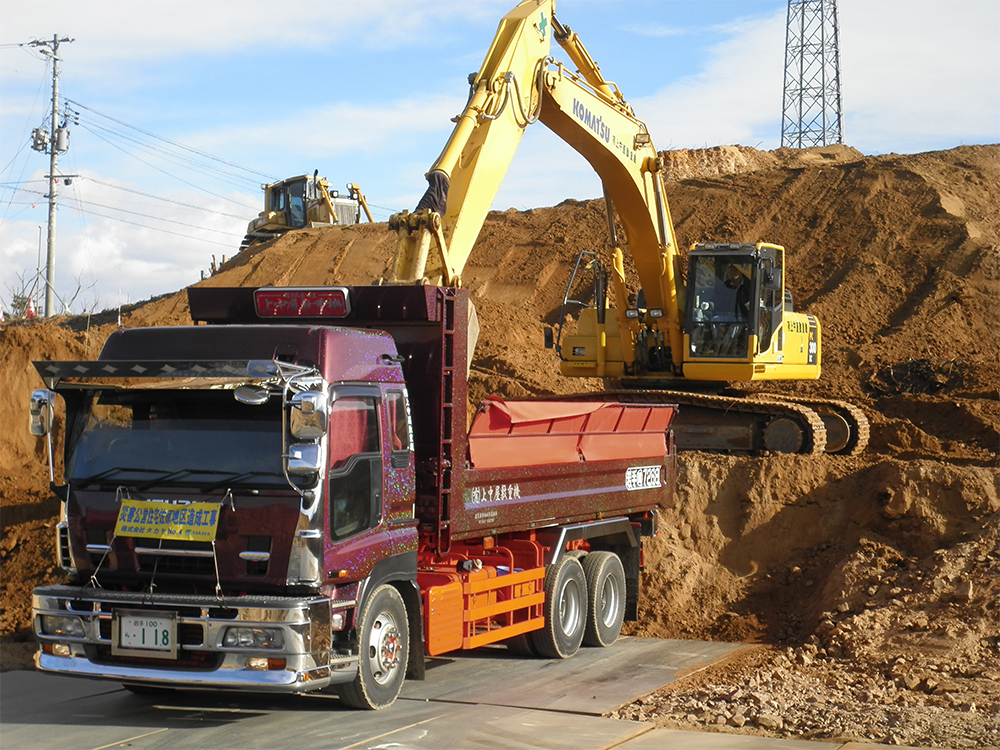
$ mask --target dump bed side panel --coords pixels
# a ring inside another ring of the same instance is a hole
[[[451,539],[513,531],[620,516],[671,505],[676,471],[672,435],[669,428],[677,407],[594,402],[503,401],[492,397],[479,408],[468,437],[470,462],[462,472],[456,472],[450,517]]]

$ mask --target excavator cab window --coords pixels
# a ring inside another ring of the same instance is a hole
[[[783,285],[781,259],[780,254],[775,260],[764,256],[760,261],[759,310],[757,326],[758,346],[758,353],[762,354],[770,350],[773,343],[772,338],[775,332],[781,329],[782,312],[784,300],[782,291]]]
[[[744,358],[748,357],[749,335],[756,321],[758,305],[751,303],[758,297],[755,290],[756,262],[750,255],[692,255],[689,273],[689,311],[687,316],[691,357]]]

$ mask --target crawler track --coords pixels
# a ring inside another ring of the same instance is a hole
[[[832,455],[841,455],[850,456],[860,454],[867,446],[870,436],[870,424],[868,418],[860,408],[844,401],[814,397],[787,396],[774,394],[761,394],[754,397],[762,400],[801,404],[817,412],[827,426],[828,438],[826,452]]]

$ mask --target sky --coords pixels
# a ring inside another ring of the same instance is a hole
[[[378,222],[416,203],[425,188],[424,174],[438,155],[467,99],[467,75],[480,67],[500,20],[516,0],[376,0],[290,4],[259,0],[48,0],[42,3],[4,1],[0,47],[0,301],[9,312],[12,294],[31,287],[45,261],[48,156],[30,149],[32,129],[50,126],[52,63],[27,42],[68,37],[75,41],[61,44],[60,105],[72,109],[69,150],[59,158],[59,174],[77,176],[60,186],[55,238],[57,311],[93,312],[179,290],[237,251],[248,222],[262,209],[261,183],[319,170],[335,188],[359,182]],[[577,32],[607,79],[615,81],[660,150],[738,144],[769,150],[780,146],[787,2],[783,0],[559,0],[556,17]],[[844,142],[866,154],[913,153],[1000,141],[1000,68],[994,52],[1000,33],[1000,4],[993,0],[838,0]],[[530,126],[493,205],[497,210],[530,208],[601,196],[600,181],[584,160],[540,124]],[[552,55],[567,60],[555,43]]]

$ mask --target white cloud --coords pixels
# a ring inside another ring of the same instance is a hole
[[[709,49],[704,69],[696,75],[675,81],[651,96],[635,99],[631,102],[638,117],[648,124],[655,146],[660,149],[693,148],[737,143],[777,147],[777,142],[767,143],[764,128],[769,123],[776,123],[772,141],[780,140],[780,120],[785,16],[782,12],[769,17],[743,21],[728,28],[731,36]]]
[[[845,116],[845,141],[867,153],[904,152],[957,146],[961,143],[1000,141],[1000,71],[995,50],[1000,33],[1000,5],[992,1],[966,0],[946,3],[929,0],[910,0],[906,3],[842,0],[840,8],[842,85]]]
[[[214,257],[233,256],[246,229],[247,220],[223,215],[234,210],[228,201],[193,192],[175,195],[175,200],[203,207],[204,211],[194,212],[181,206],[156,201],[126,192],[146,188],[86,173],[71,186],[60,187],[60,206],[56,228],[56,294],[67,302],[79,286],[83,289],[71,310],[100,309],[178,289],[197,281]],[[39,196],[34,208],[0,226],[0,256],[4,270],[0,298],[9,299],[11,288],[21,286],[17,275],[23,271],[27,282],[34,276],[34,269],[45,262],[44,236],[39,257],[39,226],[46,221],[47,203]],[[234,194],[226,197],[254,204],[258,197]],[[36,299],[44,296],[44,286],[39,284]]]
[[[191,54],[225,54],[256,49],[263,55],[282,49],[281,59],[307,76],[318,74],[308,68],[309,54],[349,38],[376,50],[400,46],[421,46],[458,21],[480,22],[501,17],[510,3],[499,0],[471,3],[460,0],[367,0],[363,2],[320,2],[287,6],[264,0],[146,0],[139,2],[132,0],[49,0],[44,3],[7,3],[4,15],[4,35],[7,42],[51,39],[55,27],[61,36],[69,36],[80,41],[72,53],[79,64],[113,61],[175,57]],[[283,56],[290,47],[301,56],[289,60]]]

